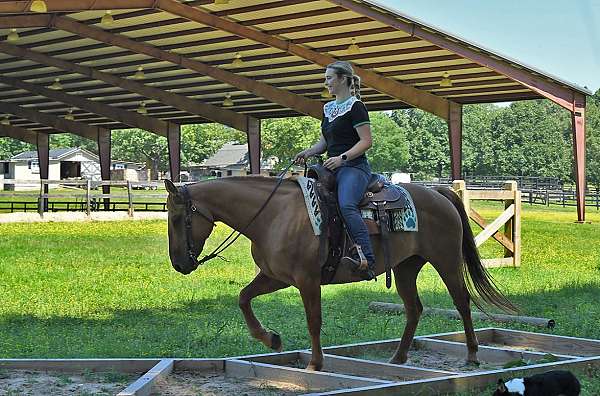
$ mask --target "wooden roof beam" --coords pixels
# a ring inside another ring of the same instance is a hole
[[[13,78],[0,75],[0,83],[26,90],[32,93],[65,103],[71,106],[77,107],[129,125],[134,128],[138,128],[164,136],[168,135],[169,130],[176,130],[179,126],[171,123],[114,107],[93,101],[77,96],[68,94],[30,83]]]
[[[327,65],[337,60],[332,57],[293,43],[287,40],[281,39],[203,11],[197,8],[186,5],[174,0],[157,0],[157,8],[175,15],[237,35],[284,51],[323,66]],[[360,76],[364,84],[405,102],[446,119],[449,117],[449,101],[392,79],[387,78],[368,70],[355,66],[355,73]]]
[[[145,97],[154,99],[164,104],[186,111],[191,114],[197,115],[212,121],[226,125],[241,131],[248,132],[249,116],[239,114],[233,111],[197,101],[188,97],[145,85],[141,83],[112,75],[107,73],[101,72],[92,68],[49,56],[6,43],[0,42],[0,51],[9,54],[22,58],[31,60],[47,66],[53,66],[67,71],[74,72],[87,76],[92,79],[103,81],[109,84],[140,95]]]
[[[9,137],[30,144],[37,145],[37,133],[26,129],[15,126],[9,125],[0,125],[0,137]]]
[[[50,26],[73,33],[82,37],[93,39],[110,45],[128,49],[137,53],[142,54],[179,65],[184,68],[196,71],[241,89],[255,94],[271,101],[299,112],[320,119],[322,115],[322,106],[320,102],[305,98],[254,80],[250,78],[235,74],[177,54],[162,50],[154,46],[133,40],[124,36],[112,34],[98,28],[86,25],[65,17],[55,16],[50,20]]]
[[[28,119],[39,124],[51,127],[55,130],[78,135],[90,139],[96,140],[99,132],[100,133],[107,131],[102,127],[91,126],[80,122],[68,120],[27,108],[15,105],[11,103],[4,102],[0,102],[0,111],[16,115],[20,117]]]
[[[138,9],[153,8],[154,0],[121,0],[117,1],[111,0],[45,0],[47,5],[48,13],[61,12],[74,12],[94,10]],[[4,1],[0,2],[0,14],[24,14],[31,13],[29,8],[31,4],[31,0],[21,0],[19,1]]]
[[[573,105],[575,92],[572,88],[568,88],[550,80],[543,76],[537,75],[526,69],[512,64],[508,61],[476,50],[466,44],[455,41],[429,29],[425,29],[417,24],[404,21],[355,1],[349,0],[327,0],[361,15],[367,16],[374,20],[378,21],[438,46],[506,76],[524,85],[535,92],[549,99],[572,112],[575,110]]]

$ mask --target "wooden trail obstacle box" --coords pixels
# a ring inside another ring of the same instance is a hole
[[[519,267],[521,262],[521,191],[517,190],[517,181],[507,181],[502,190],[491,190],[467,189],[464,180],[457,180],[453,182],[452,188],[460,197],[470,218],[483,230],[475,236],[475,243],[478,248],[491,237],[504,247],[504,258],[482,259],[483,265],[487,268],[512,266]],[[503,201],[505,210],[489,224],[480,214],[471,207],[471,200],[488,200]],[[504,225],[504,231],[499,230]]]
[[[600,370],[600,340],[587,339],[494,328],[476,329],[479,345],[479,366],[464,364],[467,350],[463,331],[415,337],[406,365],[396,365],[387,363],[400,340],[396,339],[322,348],[325,355],[323,371],[315,372],[303,370],[310,358],[310,350],[304,350],[214,359],[168,358],[144,359],[0,359],[1,378],[0,389],[20,393],[18,388],[8,388],[24,373],[40,376],[28,382],[28,391],[37,392],[34,388],[42,376],[53,376],[63,378],[63,386],[52,391],[54,395],[73,394],[73,380],[64,380],[73,377],[88,378],[108,372],[112,378],[119,377],[129,379],[120,389],[119,396],[162,394],[196,394],[265,396],[274,394],[281,395],[432,395],[483,389],[499,379],[533,374],[556,369],[570,370],[575,369]],[[520,367],[504,368],[516,361],[521,363]]]

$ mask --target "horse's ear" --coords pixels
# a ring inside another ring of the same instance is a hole
[[[179,192],[177,188],[171,180],[167,179],[164,180],[164,181],[167,191],[171,194],[178,194]]]

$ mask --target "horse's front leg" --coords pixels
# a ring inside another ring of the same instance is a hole
[[[308,328],[311,338],[312,354],[311,359],[306,369],[320,371],[323,365],[323,354],[320,341],[320,335],[322,322],[321,309],[321,290],[319,282],[310,282],[306,284],[299,285],[299,289],[304,305],[307,321]]]
[[[254,314],[251,305],[251,301],[254,297],[273,292],[290,286],[285,283],[267,276],[260,271],[249,285],[241,290],[239,297],[239,305],[251,335],[268,347],[278,351],[282,351],[282,344],[280,336],[274,332],[268,331],[264,328]]]

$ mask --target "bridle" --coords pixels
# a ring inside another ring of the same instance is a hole
[[[226,261],[220,254],[238,239],[242,235],[265,208],[283,181],[283,177],[295,162],[292,161],[278,176],[278,180],[273,190],[254,216],[250,220],[240,231],[234,230],[209,254],[198,260],[194,252],[194,243],[192,235],[192,218],[195,213],[199,214],[212,224],[213,228],[215,226],[213,218],[197,208],[194,204],[189,192],[188,188],[185,184],[181,186],[181,192],[183,197],[185,208],[185,229],[187,248],[187,253],[188,257],[194,264],[196,268],[206,262],[216,257]],[[237,234],[234,238],[233,236],[237,231]]]

